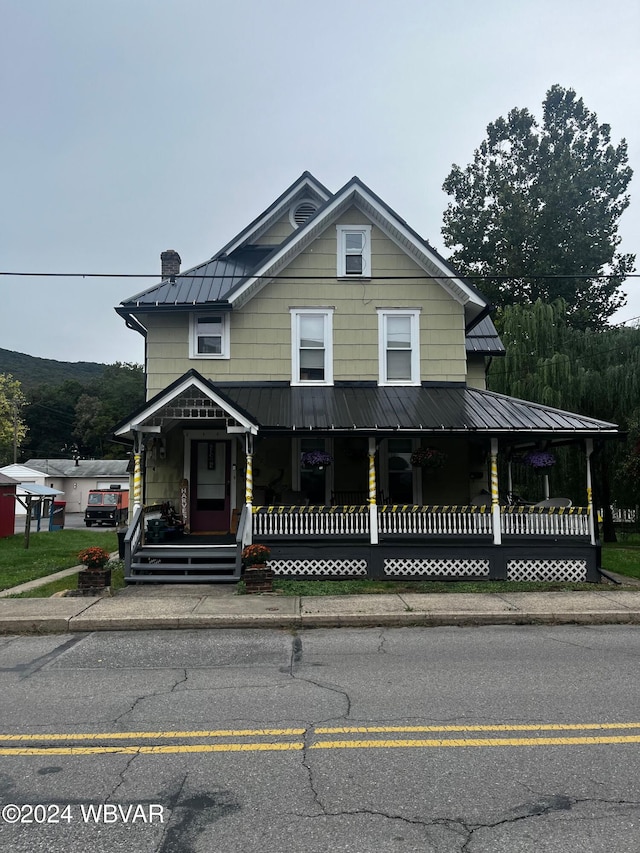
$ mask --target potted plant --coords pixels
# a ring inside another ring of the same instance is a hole
[[[266,545],[254,543],[244,548],[242,552],[242,560],[244,568],[244,578],[246,593],[272,592],[273,587],[273,570],[269,568],[267,564],[271,554],[271,550]]]
[[[109,552],[96,546],[85,549],[78,553],[78,561],[87,568],[78,572],[78,589],[86,591],[103,589],[111,585],[111,571],[107,566],[110,556]]]
[[[302,454],[301,459],[301,464],[303,468],[316,468],[320,470],[329,465],[333,462],[333,457],[325,451],[321,450],[312,450]]]
[[[411,462],[412,466],[430,469],[438,469],[444,466],[448,456],[443,452],[431,447],[420,447],[411,454]]]

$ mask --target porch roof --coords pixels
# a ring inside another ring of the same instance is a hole
[[[125,435],[142,428],[160,431],[192,418],[202,427],[207,418],[226,418],[240,429],[256,433],[305,431],[374,433],[399,431],[431,433],[458,433],[532,435],[565,438],[580,436],[615,436],[618,432],[616,424],[469,387],[461,383],[429,384],[414,387],[392,386],[384,387],[365,382],[316,387],[292,387],[285,383],[243,382],[213,383],[194,370],[190,370],[141,407],[116,428],[116,434]]]
[[[262,430],[381,431],[509,433],[565,434],[570,435],[617,434],[617,425],[491,392],[456,384],[410,387],[355,384],[322,387],[260,386],[249,383],[228,384],[220,383],[217,387],[242,410],[250,413]]]

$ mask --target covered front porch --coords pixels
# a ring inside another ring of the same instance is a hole
[[[462,386],[397,388],[351,386],[326,388],[256,387],[246,383],[215,385],[191,371],[122,426],[118,434],[129,434],[135,441],[133,515],[125,543],[128,581],[236,580],[240,575],[241,548],[254,541],[270,545],[275,574],[295,578],[385,578],[597,580],[599,553],[591,484],[591,462],[595,440],[616,435],[616,426]],[[554,501],[558,496],[553,476],[540,476],[537,505],[513,504],[514,460],[527,450],[542,448],[548,453],[559,445],[570,445],[581,460],[584,480],[581,500]],[[168,505],[179,526],[164,525],[168,534],[150,542]]]

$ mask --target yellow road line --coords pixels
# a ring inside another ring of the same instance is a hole
[[[636,729],[640,728],[640,722],[622,723],[570,724],[528,724],[472,725],[439,725],[417,726],[373,726],[351,727],[319,727],[314,730],[316,734],[378,733],[413,732],[473,732],[496,731],[540,731],[611,730]]]
[[[55,733],[0,733],[0,742],[111,740],[148,740],[241,737],[292,736],[303,736],[308,730],[304,728],[267,728],[263,729],[239,729],[217,730],[103,732]],[[640,722],[626,722],[628,723],[558,724],[507,724],[485,725],[438,725],[416,726],[364,726],[318,727],[312,730],[316,735],[367,733],[395,733],[478,732],[535,731],[572,731],[640,729]]]
[[[318,741],[310,745],[311,749],[324,749],[442,748],[479,747],[504,747],[598,745],[640,743],[640,735],[616,736],[528,738],[396,739],[364,740]],[[12,747],[0,748],[0,755],[11,756],[42,756],[63,755],[76,756],[102,754],[135,755],[173,754],[225,752],[288,751],[298,751],[304,748],[303,742],[263,743],[178,744],[153,746],[148,745],[73,747]]]
[[[521,737],[399,738],[318,740],[310,744],[310,749],[432,748],[596,745],[640,743],[640,735],[621,735],[592,735],[557,737]],[[298,740],[273,741],[159,745],[127,744],[108,746],[0,746],[0,755],[11,756],[46,755],[139,754],[161,754],[233,752],[280,751],[303,750],[304,744]],[[39,742],[43,744],[50,741],[145,740],[245,737],[281,737],[306,735],[306,728],[282,728],[278,729],[247,729],[172,731],[29,734],[0,734],[0,742]],[[460,734],[482,732],[543,732],[602,731],[640,729],[640,722],[623,723],[561,724],[526,724],[406,726],[319,727],[309,732],[316,735],[343,734],[372,734],[456,732]]]
[[[285,742],[281,743],[245,743],[145,746],[61,747],[12,747],[0,748],[0,755],[12,756],[55,755],[137,754],[166,754],[189,753],[224,752],[284,751],[293,750],[302,750],[304,746],[302,742]]]
[[[310,749],[391,748],[398,747],[407,748],[482,747],[494,747],[501,746],[506,747],[521,746],[586,745],[609,744],[640,743],[640,735],[624,736],[532,738],[432,739],[401,739],[321,741],[311,744]]]
[[[82,733],[0,734],[0,741],[29,741],[66,740],[70,741],[89,740],[161,739],[192,738],[273,736],[304,735],[307,729],[302,728],[285,728],[283,729],[251,729],[199,731],[118,732]]]

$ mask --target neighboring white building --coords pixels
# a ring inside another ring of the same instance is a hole
[[[46,485],[46,474],[41,470],[36,470],[35,468],[20,464],[11,464],[0,469],[1,473],[15,480],[20,484],[33,484],[42,486]],[[25,507],[18,501],[16,501],[15,516],[23,516],[27,513]],[[16,493],[19,496],[25,496],[26,492],[18,487]]]
[[[63,494],[60,499],[66,501],[66,513],[85,512],[89,490],[107,488],[116,486],[124,490],[129,490],[128,459],[120,460],[29,459],[26,464],[39,470],[44,480],[40,481],[52,488],[59,489]],[[4,468],[3,472],[17,479],[21,479]]]

